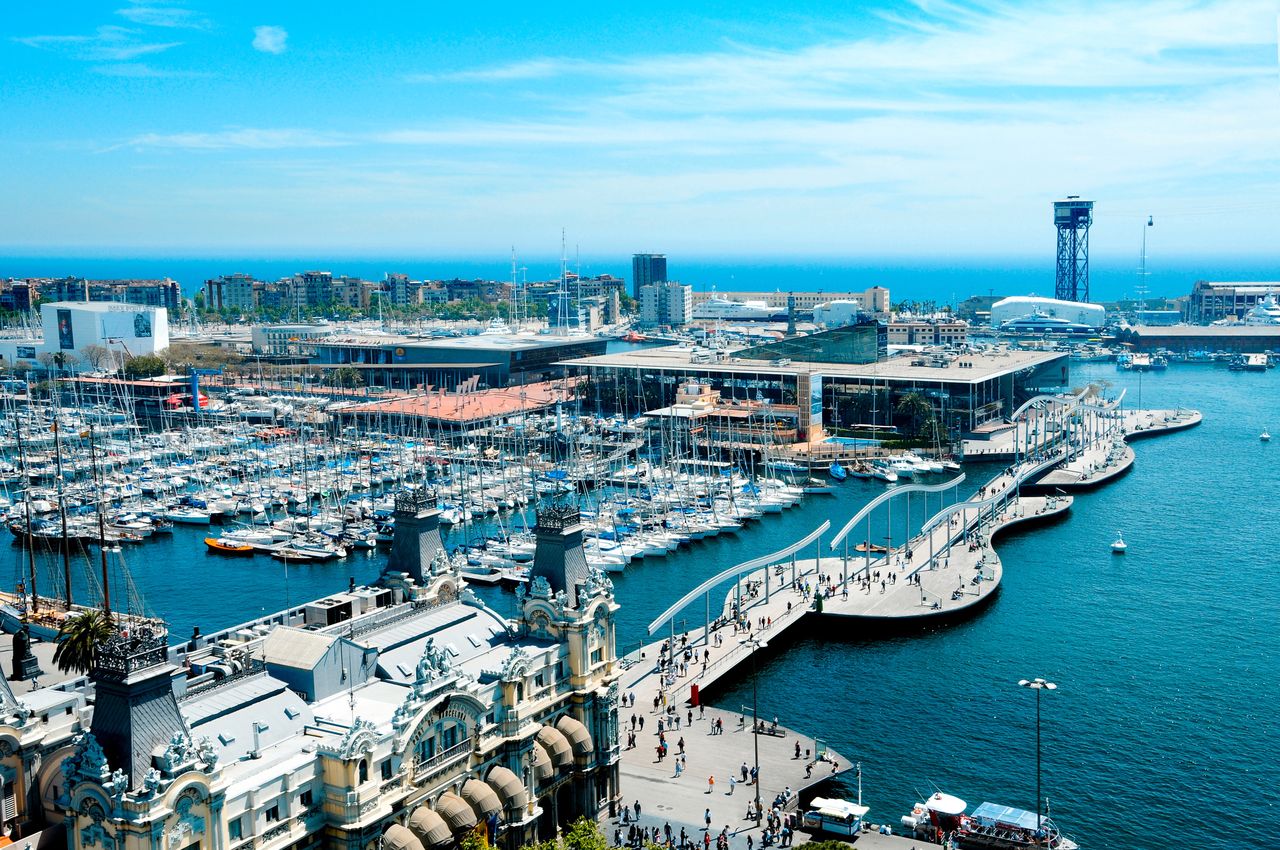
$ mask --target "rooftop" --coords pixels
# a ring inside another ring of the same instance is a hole
[[[795,375],[801,373],[812,373],[830,377],[861,378],[869,380],[944,381],[974,384],[1068,357],[1067,353],[1005,349],[964,355],[948,365],[940,366],[911,365],[918,358],[912,355],[894,356],[876,363],[853,364],[794,361],[784,366],[768,361],[752,361],[735,358],[732,350],[721,362],[693,362],[694,352],[707,353],[705,349],[668,346],[581,358],[564,362],[565,365],[634,369],[647,371],[676,370],[692,372],[755,375]],[[972,366],[959,367],[960,360]]]
[[[1131,329],[1133,333],[1148,337],[1255,337],[1260,336],[1280,339],[1280,325],[1213,325],[1207,326],[1177,325],[1175,326],[1136,326]]]
[[[544,382],[509,388],[485,390],[462,394],[430,393],[353,405],[344,409],[342,413],[372,414],[395,414],[451,422],[471,422],[536,411],[568,398],[571,393],[565,386],[548,382]]]
[[[601,341],[598,337],[515,334],[477,334],[453,337],[427,339],[399,335],[361,334],[336,334],[316,342],[323,346],[393,346],[418,349],[444,349],[499,350],[508,351],[553,348],[570,344]]]

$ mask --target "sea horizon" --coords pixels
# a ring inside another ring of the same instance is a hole
[[[668,256],[669,278],[691,285],[697,291],[860,291],[876,285],[888,287],[893,301],[919,301],[953,305],[972,295],[1054,295],[1053,256],[961,257],[942,259],[891,256],[852,258],[821,256]],[[315,269],[380,281],[387,272],[406,272],[414,279],[511,279],[511,261],[500,257],[322,253],[265,256],[222,254],[117,255],[75,252],[57,255],[0,254],[0,278],[76,276],[97,279],[170,277],[178,281],[187,297],[192,297],[205,281],[223,274],[246,273],[267,281]],[[1280,262],[1262,257],[1187,256],[1148,258],[1146,285],[1148,297],[1175,298],[1189,293],[1196,280],[1275,280]],[[1130,258],[1098,257],[1091,260],[1091,301],[1110,301],[1134,297],[1142,279],[1138,262]],[[587,276],[610,274],[630,280],[631,256],[588,256],[568,262],[568,268]],[[516,258],[525,278],[530,282],[554,279],[560,272],[559,258]]]

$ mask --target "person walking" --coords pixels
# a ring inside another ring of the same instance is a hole
[[[714,792],[715,780],[714,774],[708,777],[708,791],[705,793],[711,794]]]
[[[712,820],[712,816],[709,807],[705,809],[704,816],[704,820],[707,830],[709,831]]]
[[[729,790],[728,795],[732,796],[733,795],[736,783],[736,779],[731,775],[729,779]]]

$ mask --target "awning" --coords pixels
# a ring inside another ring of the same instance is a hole
[[[471,807],[478,817],[485,818],[502,812],[502,804],[494,790],[485,783],[476,779],[468,779],[461,788],[461,796]]]
[[[511,810],[521,810],[526,807],[528,800],[528,794],[523,782],[513,771],[501,766],[495,766],[490,770],[486,779],[487,784],[495,790],[505,807]]]
[[[423,845],[415,835],[407,828],[398,824],[392,824],[385,832],[383,838],[383,847],[387,850],[424,850]]]
[[[467,802],[453,792],[445,792],[435,803],[433,807],[453,832],[458,833],[472,829],[477,825],[478,821],[475,813]]]
[[[594,748],[590,734],[582,723],[569,715],[562,715],[557,722],[556,727],[570,742],[575,757],[589,757],[592,753]]]
[[[544,746],[555,768],[562,768],[573,767],[573,758],[570,744],[564,734],[551,726],[544,726],[539,729],[535,740]]]
[[[408,822],[408,828],[424,845],[434,848],[446,846],[453,843],[453,836],[448,826],[438,814],[424,805],[415,809]]]
[[[540,784],[550,779],[554,776],[555,772],[550,756],[546,748],[535,739],[533,746],[534,762],[534,774],[536,782]]]

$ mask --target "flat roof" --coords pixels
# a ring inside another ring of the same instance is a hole
[[[984,353],[965,354],[942,366],[913,366],[912,361],[919,358],[909,354],[867,364],[827,363],[795,360],[788,366],[774,365],[774,361],[738,359],[730,351],[724,361],[696,363],[691,360],[695,349],[669,346],[594,356],[565,361],[558,365],[625,368],[649,371],[680,370],[689,372],[789,376],[805,373],[819,374],[824,376],[872,380],[937,381],[974,384],[1068,357],[1067,352],[1006,349]],[[972,367],[960,367],[959,362],[971,363]]]
[[[340,414],[391,414],[462,423],[479,421],[541,410],[557,402],[571,398],[570,389],[564,385],[543,382],[507,388],[476,391],[462,394],[433,392],[353,405],[341,410]]]
[[[1240,337],[1259,336],[1280,338],[1280,325],[1233,325],[1199,326],[1177,325],[1179,326],[1136,326],[1131,328],[1132,333],[1148,337],[1162,336],[1187,338],[1192,337]]]
[[[605,338],[591,336],[522,335],[510,334],[479,334],[429,339],[413,337],[348,334],[337,334],[308,341],[320,347],[340,347],[346,345],[428,349],[521,350],[551,348],[584,343],[606,343]]]

